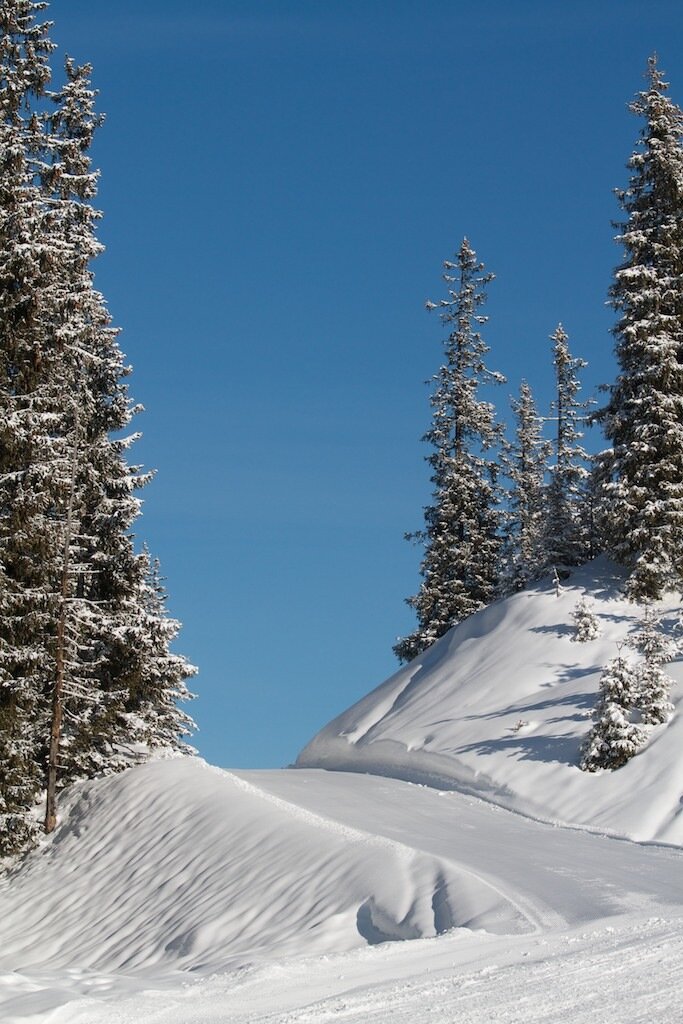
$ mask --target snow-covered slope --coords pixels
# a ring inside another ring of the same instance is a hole
[[[575,573],[559,597],[543,585],[498,603],[466,622],[321,732],[300,755],[297,771],[225,772],[193,758],[163,760],[73,787],[62,802],[60,827],[0,885],[0,1021],[4,1024],[369,1024],[485,1024],[593,1024],[600,1019],[635,1024],[678,1020],[683,976],[683,730],[680,713],[683,666],[674,663],[677,711],[669,725],[653,730],[648,747],[617,773],[584,774],[575,766],[603,665],[633,628],[639,611],[619,598],[619,580],[604,563]],[[604,630],[600,639],[583,644],[571,642],[571,611],[586,590]],[[668,630],[678,625],[677,600],[660,604]],[[611,833],[658,842],[630,842]]]
[[[541,824],[468,796],[379,777],[318,771],[223,772],[193,758],[149,764],[115,777],[77,786],[70,795],[59,830],[5,884],[0,896],[0,1021],[54,1024],[187,1024],[191,1022],[322,1021],[482,1021],[490,1019],[481,978],[497,970],[497,1020],[510,1021],[509,985],[529,1000],[528,969],[536,972],[538,1020],[562,1020],[546,1014],[548,985],[570,1006],[572,1024],[592,1018],[577,1012],[582,992],[593,1015],[596,971],[619,974],[626,955],[651,1019],[653,1009],[677,1005],[676,973],[652,961],[651,948],[683,953],[683,853],[675,848],[644,846]],[[588,967],[586,982],[574,978],[571,993],[562,993],[563,969]],[[463,1017],[462,986],[471,987],[472,1016]],[[658,969],[657,1000],[647,994]],[[633,981],[631,1006],[640,992]]]
[[[549,581],[497,602],[460,624],[424,653],[323,729],[300,754],[296,766],[376,773],[474,793],[530,816],[645,839],[683,844],[683,715],[679,712],[683,693],[683,663],[674,663],[666,668],[677,682],[673,696],[677,711],[670,723],[653,730],[648,746],[619,771],[590,774],[578,770],[579,747],[590,726],[601,670],[635,626],[641,610],[620,596],[621,577],[601,558],[574,572],[557,597]],[[584,592],[592,603],[602,631],[600,638],[584,643],[574,642],[571,614]],[[656,604],[668,630],[678,627],[680,596]]]

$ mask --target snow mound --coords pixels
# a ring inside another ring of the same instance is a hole
[[[666,669],[676,682],[673,699],[676,711],[670,723],[652,730],[648,746],[619,771],[588,774],[578,769],[580,745],[589,729],[602,668],[634,629],[643,610],[623,599],[620,573],[603,558],[574,571],[558,595],[549,581],[497,602],[461,623],[425,652],[320,731],[298,756],[296,766],[373,773],[472,793],[532,817],[630,837],[683,845],[683,717],[679,711],[683,694],[683,665],[679,659]],[[600,636],[583,644],[573,641],[572,613],[584,595],[592,606],[600,627]],[[679,628],[680,596],[654,604],[668,631]]]
[[[4,882],[0,891],[0,1020],[5,1024],[197,1024],[336,1020],[389,1022],[447,1020],[490,1021],[493,1006],[501,1020],[512,1020],[519,999],[533,1000],[536,1021],[551,1024],[555,1002],[564,1000],[572,1024],[601,1018],[617,992],[617,980],[595,1006],[597,977],[629,978],[628,1010],[637,1003],[646,1015],[617,1014],[622,1024],[676,1018],[681,985],[670,965],[683,946],[683,851],[672,847],[641,845],[542,824],[467,795],[370,775],[313,770],[227,773],[190,758],[162,761],[74,787],[63,803],[60,828]],[[478,995],[471,1015],[462,994]],[[565,966],[582,973],[566,985]],[[500,977],[491,1004],[490,981]]]
[[[534,929],[516,906],[488,884],[444,859],[336,822],[267,793],[239,776],[212,768],[192,757],[143,765],[116,776],[76,786],[62,810],[65,823],[39,851],[31,855],[0,896],[0,968],[31,973],[46,967],[115,972],[167,968],[204,971],[253,963],[276,953],[319,954],[392,940],[425,938],[459,927],[482,928],[498,933],[520,933]]]

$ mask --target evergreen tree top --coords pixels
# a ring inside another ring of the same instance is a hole
[[[57,47],[48,37],[53,22],[35,22],[36,15],[48,8],[49,4],[40,0],[2,0],[0,7],[0,91],[2,98],[0,105],[0,117],[5,124],[17,124],[20,120],[22,108],[26,108],[28,96],[43,96],[51,77],[49,57]]]
[[[648,88],[639,93],[629,107],[634,114],[645,119],[628,166],[631,171],[628,186],[616,193],[625,216],[616,239],[623,246],[624,258],[617,270],[608,296],[619,317],[613,328],[619,373],[609,392],[609,401],[596,415],[611,446],[597,458],[604,491],[600,512],[609,555],[632,571],[626,588],[632,599],[653,599],[683,579],[683,365],[680,354],[683,331],[683,111],[666,95],[668,87],[653,55],[648,63]]]
[[[464,238],[454,260],[445,260],[443,279],[447,287],[447,297],[436,303],[430,300],[425,303],[429,311],[439,308],[441,321],[450,332],[444,344],[450,373],[471,372],[482,382],[505,383],[504,375],[486,368],[483,357],[490,351],[478,328],[488,323],[488,316],[479,311],[486,301],[486,288],[494,278],[493,274],[485,271],[485,266],[477,257],[467,238]]]

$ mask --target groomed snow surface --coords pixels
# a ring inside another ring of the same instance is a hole
[[[0,885],[0,1022],[62,1024],[295,1024],[546,1022],[550,1024],[663,1024],[680,1019],[683,978],[683,761],[679,714],[653,732],[648,747],[619,772],[587,775],[576,768],[580,740],[587,731],[601,668],[635,624],[638,610],[618,598],[618,581],[604,563],[574,575],[557,598],[549,585],[511,597],[462,624],[432,649],[322,731],[301,754],[297,771],[225,772],[192,757],[162,760],[73,788],[63,801],[60,828]],[[585,589],[604,630],[600,639],[581,645],[571,641],[570,613]],[[666,628],[677,623],[678,605],[661,603]]]

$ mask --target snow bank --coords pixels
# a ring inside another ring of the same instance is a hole
[[[0,1020],[5,1024],[208,1024],[335,1020],[340,1012],[348,1021],[465,1020],[478,1024],[490,1019],[482,978],[501,970],[492,1000],[501,1020],[513,1020],[517,997],[531,1000],[539,1021],[554,1021],[552,1005],[565,1005],[572,1024],[587,1021],[619,993],[604,992],[595,1003],[596,976],[622,978],[627,967],[634,1002],[653,1019],[680,998],[664,948],[676,955],[683,946],[683,852],[676,848],[641,845],[544,825],[472,797],[375,776],[313,770],[227,773],[190,758],[154,763],[75,787],[64,802],[60,828],[4,883],[0,896]],[[563,991],[566,966],[583,974]]]
[[[549,581],[495,603],[454,628],[436,644],[319,732],[298,756],[296,766],[376,773],[473,793],[530,816],[646,840],[683,844],[683,717],[679,711],[683,696],[683,664],[679,661],[666,668],[677,682],[673,696],[677,711],[670,723],[653,731],[648,746],[619,771],[590,774],[578,770],[580,744],[589,729],[601,670],[635,626],[642,609],[622,599],[620,574],[602,558],[574,572],[558,597]],[[600,637],[585,643],[574,642],[571,615],[583,594],[590,599],[602,630]],[[679,596],[655,604],[669,630],[678,626]]]
[[[683,665],[674,663],[676,715],[652,733],[648,747],[618,772],[589,775],[577,769],[579,745],[588,728],[601,668],[636,624],[639,610],[620,599],[618,578],[603,562],[576,572],[558,597],[543,585],[500,602],[468,620],[322,731],[299,756],[299,771],[225,772],[192,757],[160,761],[74,787],[63,801],[61,826],[0,885],[0,1019],[5,1024],[207,1024],[337,1020],[391,1022],[518,1020],[522,1002],[527,1021],[582,1024],[611,1015],[625,1024],[676,1018],[682,972],[672,969],[683,948],[683,771],[681,714]],[[572,642],[571,612],[587,591],[603,630],[599,638],[583,644]],[[659,604],[668,630],[678,623],[678,603]],[[591,832],[614,833],[660,843],[633,843]],[[547,820],[581,827],[551,828]]]
[[[146,765],[109,778],[76,786],[63,810],[65,825],[8,881],[0,899],[0,968],[32,972],[46,967],[106,971],[138,971],[161,967],[203,971],[251,963],[274,953],[321,954],[394,939],[415,939],[466,926],[513,933],[532,929],[518,909],[499,892],[440,857],[338,823],[265,792],[236,775],[210,768],[198,759],[183,758]]]

